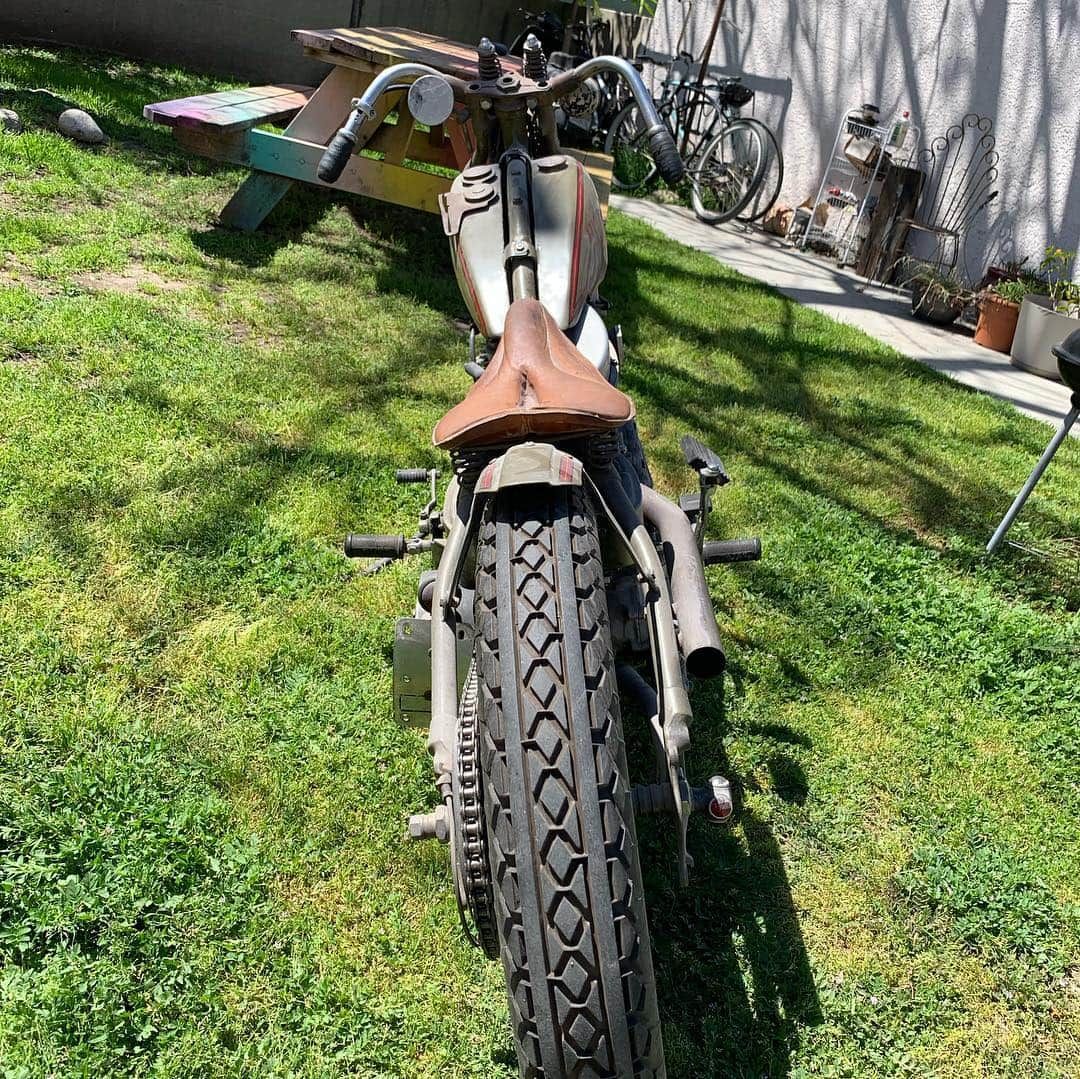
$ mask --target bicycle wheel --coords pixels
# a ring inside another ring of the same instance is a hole
[[[691,201],[695,214],[705,223],[718,224],[731,220],[747,206],[761,182],[766,164],[764,141],[760,133],[745,121],[739,120],[725,128],[694,161],[688,171],[691,189]]]
[[[648,189],[655,181],[659,172],[648,148],[647,127],[635,103],[631,102],[617,114],[611,124],[604,142],[604,151],[613,157],[612,188],[617,191],[635,191]]]
[[[784,164],[783,155],[777,138],[769,127],[757,119],[750,117],[743,121],[755,128],[761,135],[764,141],[766,156],[765,170],[762,180],[747,206],[737,216],[737,220],[743,223],[749,223],[761,220],[775,204],[780,194],[784,176]]]

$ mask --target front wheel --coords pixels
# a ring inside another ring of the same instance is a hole
[[[524,487],[500,495],[482,525],[477,549],[476,610],[483,797],[497,932],[521,1072],[524,1077],[662,1077],[665,1073],[652,960],[608,625],[604,580],[594,514],[581,488]]]
[[[604,152],[612,156],[612,188],[618,192],[648,191],[659,177],[659,171],[648,143],[648,127],[635,102],[631,101],[614,118],[605,137]]]

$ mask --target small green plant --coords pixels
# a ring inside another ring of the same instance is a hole
[[[904,283],[915,294],[921,295],[921,304],[925,305],[943,303],[956,308],[961,308],[977,298],[976,293],[972,290],[952,271],[946,271],[917,259],[907,258],[903,263],[908,269],[904,277]]]
[[[987,290],[988,294],[993,295],[1005,301],[1019,306],[1025,297],[1031,290],[1027,282],[1020,278],[999,281]]]
[[[1039,266],[1044,278],[1047,294],[1050,298],[1052,309],[1060,313],[1075,316],[1080,314],[1080,287],[1072,280],[1071,271],[1076,253],[1052,245],[1047,247]]]

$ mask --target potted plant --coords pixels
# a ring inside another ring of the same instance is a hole
[[[911,290],[911,310],[914,317],[936,326],[947,326],[955,322],[971,298],[970,291],[951,273],[946,273],[925,263],[915,263],[912,271],[906,278],[905,283]]]
[[[1003,281],[1013,281],[1018,280],[1025,276],[1032,276],[1024,269],[1031,256],[1025,256],[1018,260],[1008,260],[1000,264],[991,265],[987,270],[982,283],[985,288]]]
[[[1045,295],[1028,294],[1023,298],[1011,352],[1011,362],[1017,367],[1048,378],[1059,379],[1058,366],[1051,350],[1073,331],[1080,329],[1080,288],[1071,279],[1069,271],[1076,253],[1049,246],[1040,265],[1044,278]]]
[[[1031,289],[1029,279],[1012,279],[999,279],[981,292],[978,298],[979,314],[974,339],[976,344],[1004,353],[1010,353],[1023,300]]]

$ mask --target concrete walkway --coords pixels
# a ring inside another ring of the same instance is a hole
[[[706,253],[746,275],[768,283],[784,295],[856,327],[905,354],[969,386],[1009,402],[1024,413],[1056,427],[1069,408],[1070,394],[1065,385],[1013,368],[1006,355],[976,345],[965,331],[933,327],[911,317],[909,299],[876,287],[861,293],[862,280],[817,256],[800,251],[759,230],[727,225],[716,228],[699,222],[690,209],[611,194],[611,204],[628,215],[644,220],[674,239]],[[1080,436],[1080,424],[1072,432]]]

